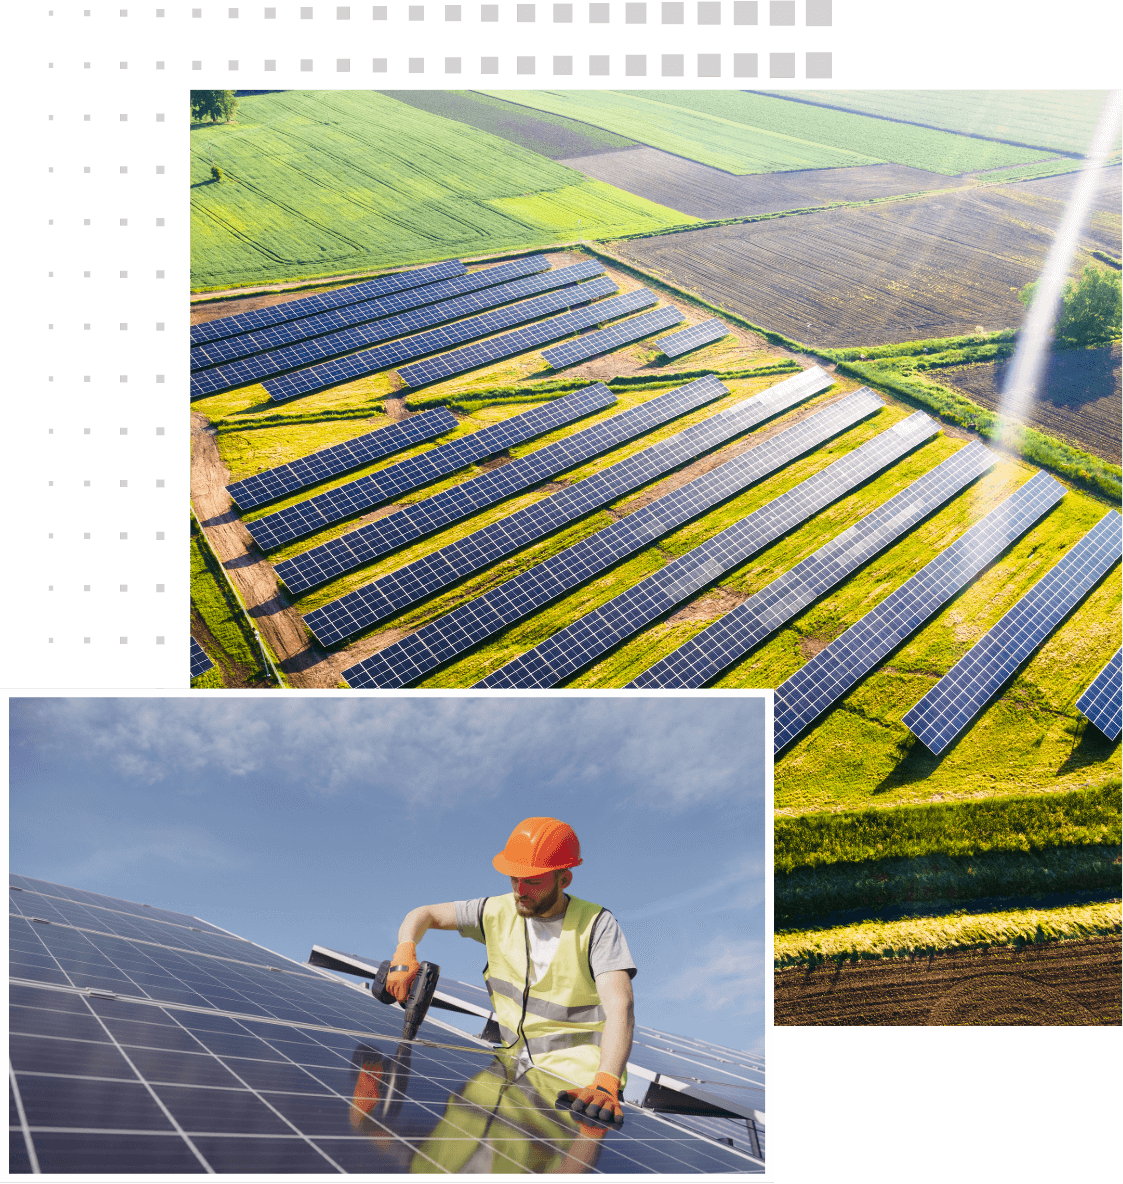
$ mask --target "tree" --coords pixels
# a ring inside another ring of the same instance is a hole
[[[238,104],[234,91],[230,90],[191,90],[191,115],[193,119],[201,122],[209,118],[212,123],[216,123],[220,119],[229,122]]]
[[[1055,345],[1061,348],[1079,348],[1106,344],[1120,336],[1123,313],[1123,285],[1119,276],[1087,264],[1078,282],[1068,281],[1062,293],[1055,329]],[[1018,297],[1027,308],[1032,304],[1038,286],[1036,282],[1024,287]]]

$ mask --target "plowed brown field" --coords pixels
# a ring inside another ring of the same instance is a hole
[[[1016,950],[1007,947],[937,954],[923,957],[821,965],[810,971],[800,968],[777,970],[774,976],[774,1022],[778,1025],[938,1025],[1099,1026],[1120,1024],[1121,989],[1120,984],[1121,948],[1119,935],[1060,942]]]

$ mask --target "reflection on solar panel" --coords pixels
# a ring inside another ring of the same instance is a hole
[[[677,357],[694,349],[718,340],[729,334],[730,330],[717,318],[707,320],[660,339],[656,343],[667,357],[672,358]]]
[[[198,370],[345,328],[497,285],[507,281],[549,270],[550,264],[546,256],[538,255],[489,267],[457,277],[363,301],[251,332],[193,346],[191,350],[191,370]]]
[[[881,407],[882,402],[865,389],[839,401],[603,529],[343,672],[349,686],[402,686],[575,587],[664,534],[723,501]]]
[[[543,351],[543,357],[552,368],[559,370],[623,345],[640,339],[682,321],[683,315],[672,307],[665,307],[622,322],[605,329],[579,337]]]
[[[1123,517],[1111,510],[1040,580],[903,716],[903,723],[937,756],[962,732],[1013,673],[1040,646],[1061,621],[1120,558],[1123,548]]]
[[[516,325],[616,292],[616,284],[606,276],[600,276],[586,283],[563,288],[507,307],[493,309],[475,316],[340,358],[267,380],[264,384],[273,401],[282,401],[358,378],[415,358]],[[516,282],[526,285],[563,275],[560,271]],[[583,270],[585,264],[574,266]]]
[[[568,437],[446,491],[277,565],[274,571],[295,594],[363,564],[437,528],[522,490],[727,392],[716,380],[673,391],[603,420]],[[608,405],[613,399],[607,387],[602,387]]]
[[[399,375],[406,386],[415,387],[446,378],[504,358],[513,356],[582,329],[611,320],[654,304],[658,298],[646,289],[641,288],[596,304],[589,308],[574,310],[513,332],[400,368]],[[595,282],[570,290],[574,293],[589,293]],[[574,297],[570,305],[581,302]]]
[[[581,618],[477,683],[476,687],[493,689],[547,687],[556,685],[717,579],[922,442],[939,429],[925,413],[918,412],[848,454],[681,557]]]
[[[263,549],[270,549],[358,513],[378,503],[420,486],[510,446],[577,419],[603,406],[603,387],[598,386],[573,393],[523,412],[508,419],[429,450],[246,524],[255,542]]]
[[[1123,657],[1123,649],[1117,651],[1077,701],[1076,706],[1108,739],[1113,741],[1119,738],[1123,724],[1123,682],[1121,678],[1121,661]]]
[[[579,1139],[576,1120],[553,1107],[553,1095],[568,1084],[542,1071],[509,1082],[504,1058],[489,1045],[429,1016],[412,1042],[401,1041],[401,1011],[380,1005],[367,991],[181,914],[152,910],[106,897],[103,909],[72,906],[73,890],[16,876],[11,908],[10,1033],[13,1172],[100,1173],[112,1176],[187,1172],[394,1173],[458,1171],[483,1165],[489,1172],[559,1171]],[[626,1104],[625,1127],[584,1148],[594,1171],[684,1173],[763,1170],[759,1159],[682,1130],[648,1111]]]
[[[381,342],[392,342],[381,349],[353,356],[365,359],[366,373],[405,358],[415,357],[566,306],[573,300],[563,291],[540,306],[533,301],[496,312],[486,312],[521,298],[562,289],[605,272],[602,264],[589,260],[567,268],[529,276],[371,322],[356,325],[194,373],[191,380],[191,397],[195,398],[235,388]],[[482,314],[465,320],[456,320],[470,313]],[[430,328],[451,321],[456,322],[441,329]],[[605,292],[615,291],[615,286],[608,282]],[[416,333],[406,341],[391,340]],[[370,366],[376,355],[379,365]],[[266,385],[272,394],[273,382]]]
[[[897,539],[993,465],[997,458],[979,443],[973,442],[907,487],[876,510],[845,531],[629,683],[627,688],[698,688],[727,668],[770,634]]]
[[[460,423],[448,408],[432,409],[353,439],[227,485],[227,490],[240,509],[247,510],[366,464],[399,450],[430,439],[456,428]]]
[[[956,541],[812,659],[776,690],[774,749],[779,751],[951,598],[1063,497],[1066,489],[1051,476],[1040,472],[972,527]]]
[[[206,652],[192,636],[190,640],[190,675],[193,679],[212,668],[213,664]]]
[[[450,260],[426,267],[391,274],[355,285],[192,326],[191,345],[249,332],[271,325],[307,316],[349,304],[464,274],[467,268],[458,260]]]

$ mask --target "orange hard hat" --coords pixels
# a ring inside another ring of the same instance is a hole
[[[547,817],[532,817],[524,820],[513,830],[503,851],[494,857],[493,866],[502,874],[514,876],[536,876],[550,871],[575,867],[582,862],[578,837],[569,825],[556,819]]]

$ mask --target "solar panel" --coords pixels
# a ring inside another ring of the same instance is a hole
[[[350,686],[402,686],[476,644],[643,547],[682,523],[689,521],[883,406],[880,399],[863,389],[839,401],[568,548],[343,672],[343,676]]]
[[[334,644],[533,541],[635,489],[831,385],[832,379],[820,367],[814,367],[713,416],[495,523],[489,525],[311,613],[304,620],[323,644]],[[678,390],[701,403],[729,392],[712,376],[706,376]]]
[[[190,675],[193,679],[212,668],[213,664],[206,652],[192,636],[190,640]]]
[[[198,1172],[409,1174],[481,1168],[496,1173],[563,1170],[577,1122],[553,1106],[553,1094],[569,1084],[553,1077],[545,1098],[524,1078],[511,1081],[493,1047],[442,1022],[430,1012],[413,1041],[401,1041],[402,1013],[339,978],[207,926],[205,949],[187,942],[204,923],[184,914],[164,913],[132,935],[98,927],[96,920],[60,918],[50,910],[73,889],[41,883],[12,893],[10,996],[11,1171],[145,1176]],[[592,1171],[682,1174],[762,1170],[760,1159],[694,1134],[630,1103],[623,1126],[589,1147]],[[120,917],[140,906],[112,900]]]
[[[540,306],[533,301],[494,313],[487,312],[521,298],[561,289],[604,273],[604,267],[591,259],[571,267],[528,276],[367,323],[359,324],[196,372],[191,377],[192,399],[253,383],[381,342],[393,341],[391,345],[360,355],[368,365],[377,353],[379,364],[372,369],[383,369],[387,357],[395,361],[428,353],[494,330],[569,305],[571,299],[563,292]],[[608,280],[604,292],[617,290]],[[404,341],[393,340],[408,334],[417,334]],[[461,321],[469,312],[482,314]],[[456,322],[441,329],[431,327]]]
[[[477,689],[553,687],[654,621],[900,457],[937,431],[937,425],[925,413],[917,412],[685,554],[513,660],[476,684]]]
[[[660,339],[656,343],[667,357],[672,358],[678,357],[694,349],[721,339],[731,331],[720,320],[713,318],[702,322]]]
[[[459,374],[489,363],[525,352],[547,342],[643,308],[655,303],[658,297],[642,288],[597,303],[589,308],[574,310],[516,331],[399,368],[398,374],[407,386],[415,387]],[[587,292],[594,285],[585,284],[572,291]]]
[[[377,347],[269,379],[263,384],[274,401],[284,401],[299,395],[331,387],[468,340],[486,335],[618,291],[615,283],[606,276],[600,276],[587,283],[563,288],[507,307],[494,309],[452,324],[435,327],[412,337],[391,341]],[[544,277],[531,277],[522,284]]]
[[[981,638],[903,717],[904,724],[935,754],[939,756],[968,725],[1017,669],[1041,644],[1123,554],[1123,517],[1111,510]]]
[[[457,277],[359,302],[236,336],[191,347],[191,370],[198,370],[366,322],[501,284],[507,281],[550,270],[549,260],[541,254],[485,268]]]
[[[629,683],[628,689],[702,687],[824,593],[836,585],[992,466],[997,458],[978,442],[972,442],[835,538]]]
[[[191,331],[191,345],[249,332],[274,324],[311,315],[334,308],[464,274],[467,268],[458,260],[449,260],[425,267],[383,276],[362,283],[192,326]]]
[[[1051,476],[1040,472],[1003,502],[800,669],[776,690],[774,713],[774,751],[779,751],[948,601],[1064,496],[1065,488]]]
[[[378,429],[364,435],[243,479],[227,486],[227,491],[242,510],[247,510],[366,464],[414,444],[426,441],[458,427],[460,422],[446,407],[432,409]]]
[[[418,537],[529,487],[727,392],[716,380],[678,389],[603,420],[568,437],[379,520],[275,566],[275,571],[291,592],[297,593],[355,568]],[[614,400],[607,387],[602,387],[607,406]]]
[[[1123,682],[1121,678],[1121,661],[1123,654],[1123,649],[1117,651],[1077,701],[1076,707],[1110,740],[1118,740],[1123,726]]]
[[[603,389],[594,386],[532,408],[493,425],[461,437],[256,520],[244,523],[257,544],[265,551],[349,517],[381,502],[427,483],[515,444],[577,419],[603,406]]]
[[[674,307],[664,307],[614,325],[605,329],[584,335],[543,351],[543,357],[553,369],[560,370],[597,355],[613,350],[622,345],[633,342],[682,321],[684,316]]]

